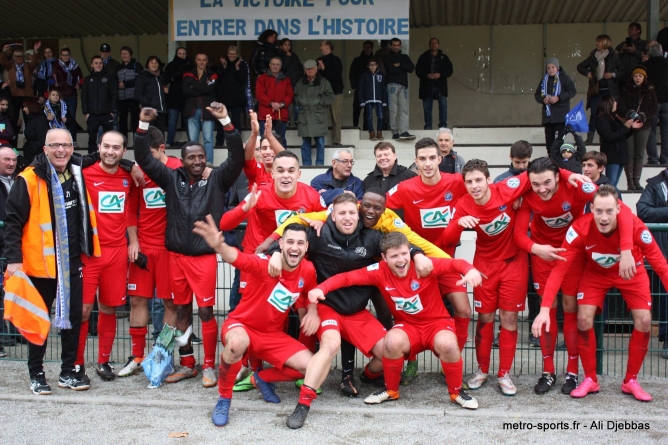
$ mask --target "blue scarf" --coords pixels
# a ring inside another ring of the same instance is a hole
[[[542,81],[541,86],[541,96],[543,97],[560,96],[561,87],[558,70],[554,77],[554,81],[553,86],[554,94],[548,94],[547,90],[547,86],[548,80],[550,76],[546,73]],[[546,110],[546,114],[548,117],[551,116],[551,104],[545,104]]]
[[[108,57],[103,59],[102,58],[104,66],[106,67],[107,63],[111,60],[111,56]]]
[[[41,62],[37,73],[37,77],[42,80],[53,81],[49,83],[56,82],[53,79],[53,64],[56,59],[54,58],[50,58],[44,60]]]
[[[75,70],[79,67],[78,64],[73,60],[75,59],[70,58],[69,64],[65,64],[61,59],[58,60],[59,64],[64,72],[67,74],[67,81],[68,85],[73,86],[72,81],[72,76],[71,71]]]
[[[72,329],[72,325],[70,319],[70,280],[69,245],[67,223],[64,194],[58,174],[49,160],[47,159],[48,166],[50,169],[50,178],[54,212],[54,219],[52,227],[55,238],[55,247],[57,271],[56,310],[53,325],[61,329]]]
[[[25,83],[25,80],[23,71],[24,63],[22,63],[19,67],[19,65],[15,63],[16,75],[16,83]]]
[[[66,125],[62,121],[57,119],[57,116],[52,107],[50,100],[45,100],[44,112],[46,116],[53,115],[55,120],[49,121],[49,125],[51,129],[57,128],[59,129],[66,128]],[[67,107],[65,101],[61,100],[59,102],[61,115],[60,113],[61,118],[66,117]]]

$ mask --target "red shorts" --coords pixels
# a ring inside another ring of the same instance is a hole
[[[533,285],[537,294],[542,297],[546,285],[550,274],[553,268],[557,265],[559,261],[546,261],[537,256],[531,255],[531,271],[533,279]],[[576,295],[585,264],[586,258],[583,254],[575,258],[561,284],[561,288],[562,294],[571,297]]]
[[[246,332],[250,339],[250,343],[246,355],[266,361],[278,369],[282,369],[286,361],[296,354],[307,349],[303,344],[281,331],[263,332],[254,329],[244,325],[244,323],[229,317],[223,324],[221,331],[221,339],[224,346],[225,344],[225,336],[230,329],[242,327]]]
[[[217,259],[215,254],[209,254],[198,256],[187,256],[173,252],[169,252],[169,265],[171,277],[171,289],[173,296],[173,303],[177,305],[184,305],[192,303],[194,294],[199,307],[215,306],[216,279],[217,273]]]
[[[405,356],[407,358],[418,354],[426,350],[431,350],[434,354],[438,356],[434,350],[434,340],[437,333],[441,331],[448,331],[456,335],[454,320],[451,317],[446,319],[436,320],[429,323],[414,324],[400,323],[394,325],[393,329],[399,329],[405,332],[409,338],[410,346],[410,353]],[[456,341],[456,336],[453,340]]]
[[[483,280],[481,285],[473,289],[475,311],[479,313],[491,313],[499,309],[511,312],[520,312],[524,310],[527,292],[528,272],[528,256],[522,252],[509,259],[500,261],[478,261],[474,258],[473,266],[488,278]]]
[[[120,306],[124,305],[126,301],[126,297],[128,266],[128,250],[127,245],[119,247],[101,247],[101,257],[88,257],[81,254],[81,260],[83,264],[83,304],[94,304],[96,295],[99,289],[98,302],[107,306]]]
[[[148,257],[148,270],[144,270],[138,267],[134,262],[130,263],[129,271],[128,290],[128,295],[148,298],[152,298],[155,290],[158,298],[167,299],[172,299],[170,283],[169,252],[163,248],[141,248],[141,252]]]
[[[590,305],[597,306],[597,313],[601,313],[606,295],[610,288],[617,288],[620,292],[629,310],[636,309],[652,310],[652,298],[650,292],[650,284],[648,275],[644,267],[638,267],[636,275],[630,280],[624,280],[617,274],[602,274],[590,273],[584,276],[580,284],[577,300],[578,305]]]
[[[363,310],[351,315],[341,315],[329,306],[322,304],[318,304],[318,314],[321,320],[321,325],[316,333],[319,340],[323,332],[330,330],[336,330],[340,332],[341,337],[353,345],[368,357],[373,357],[372,350],[377,343],[385,336],[386,330],[374,316],[367,310]]]
[[[466,293],[467,289],[466,284],[459,286],[456,285],[456,282],[462,279],[462,275],[455,273],[453,274],[442,274],[437,277],[439,288],[441,295],[445,295],[458,292],[461,293],[461,292]]]

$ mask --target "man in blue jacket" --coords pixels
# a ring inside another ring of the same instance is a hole
[[[362,198],[364,192],[363,181],[351,174],[354,163],[353,156],[349,150],[343,148],[335,151],[332,157],[332,167],[322,174],[315,177],[311,182],[311,186],[320,193],[327,206],[331,204],[335,197],[345,192],[350,193],[356,196],[359,202]]]

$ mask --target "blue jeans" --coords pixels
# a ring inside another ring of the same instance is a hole
[[[383,108],[381,103],[368,103],[364,105],[366,126],[368,127],[368,131],[374,131],[373,120],[373,110],[375,109],[377,121],[377,130],[382,132],[383,116]]]
[[[159,335],[162,330],[164,322],[164,314],[165,312],[163,300],[154,296],[151,301],[151,308],[150,308],[152,320],[153,327],[153,331],[152,335],[156,337]]]
[[[423,99],[423,107],[425,124],[424,127],[425,130],[431,130],[433,118],[432,116],[433,104],[434,99],[438,101],[439,109],[439,121],[438,128],[447,128],[447,97],[439,94],[438,86],[432,85],[429,98]]]
[[[168,109],[168,124],[167,141],[167,145],[172,145],[174,141],[179,115],[181,114],[181,110],[177,109]]]
[[[303,141],[301,149],[302,157],[302,164],[305,166],[312,166],[311,151],[311,137],[302,137]],[[316,165],[324,165],[324,156],[325,136],[315,137],[316,145]]]
[[[285,137],[286,133],[286,122],[279,120],[272,120],[273,133],[278,136],[277,138],[284,148],[287,146]],[[265,120],[259,120],[260,130],[260,136],[264,136],[264,133],[266,122]]]
[[[616,187],[618,183],[622,173],[624,169],[624,165],[618,164],[608,164],[605,170],[605,174],[614,186]]]
[[[294,103],[290,106],[292,106],[292,118],[295,128],[297,125],[297,123],[299,115],[300,108],[297,104],[296,106]]]
[[[215,122],[213,121],[202,121],[202,109],[196,109],[194,115],[188,119],[188,136],[191,141],[199,141],[199,134],[201,129],[204,141],[204,146],[208,163],[213,163],[214,157],[214,145],[213,137]]]

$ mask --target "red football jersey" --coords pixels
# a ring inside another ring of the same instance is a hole
[[[103,171],[98,162],[84,169],[84,180],[96,214],[98,234],[101,246],[118,247],[127,245],[126,235],[128,208],[128,199],[134,188],[134,183],[130,174],[119,167],[115,174],[110,174]]]
[[[585,255],[587,259],[582,280],[605,280],[605,276],[619,276],[620,246],[620,230],[616,230],[608,236],[603,235],[597,228],[592,214],[587,214],[575,222],[568,230],[562,247],[568,250],[560,254],[567,261],[558,261],[551,273],[545,289],[541,307],[551,307],[560,285],[574,258],[580,255]],[[643,262],[643,258],[647,259],[653,269],[660,277],[663,283],[668,284],[668,265],[661,251],[644,223],[636,216],[632,214],[633,226],[633,244],[632,253],[636,263],[637,275],[646,273]]]
[[[386,207],[393,209],[403,209],[405,223],[420,236],[439,247],[444,230],[452,217],[452,212],[458,199],[467,194],[461,174],[448,174],[440,172],[441,178],[438,184],[432,186],[424,184],[420,176],[403,181],[388,191],[386,201]]]
[[[417,277],[413,261],[406,277],[401,278],[393,274],[385,261],[373,264],[365,268],[335,275],[317,286],[326,294],[334,290],[355,285],[375,285],[380,291],[394,317],[395,323],[403,323],[414,324],[427,323],[450,317],[443,304],[437,277],[442,274],[450,274],[455,272],[464,275],[473,268],[467,261],[459,259],[432,258],[434,268],[429,276],[422,278]]]
[[[252,254],[258,246],[272,234],[274,230],[291,216],[298,213],[318,212],[326,209],[324,201],[318,192],[308,185],[298,182],[296,192],[290,199],[283,199],[278,197],[272,184],[261,187],[262,193],[255,206],[247,213],[247,228],[243,243],[244,251]]]
[[[254,183],[257,183],[258,190],[262,186],[270,184],[273,184],[273,178],[271,172],[267,172],[263,164],[258,162],[254,159],[245,161],[244,166],[244,173],[248,180],[248,190],[251,190]]]
[[[264,332],[282,332],[285,320],[288,316],[292,306],[305,307],[309,304],[308,299],[308,292],[316,286],[316,274],[314,266],[310,261],[303,259],[295,270],[291,272],[283,271],[281,277],[272,278],[267,272],[269,258],[262,254],[258,255],[252,255],[239,252],[238,259],[230,264],[253,277],[253,279],[248,281],[243,297],[231,316],[235,319],[254,329]]]
[[[165,199],[165,192],[146,175],[144,175],[146,185],[142,187],[134,187],[128,202],[128,226],[137,226],[138,236],[140,246],[145,246],[153,248],[165,248],[165,234],[167,221]],[[168,155],[166,166],[172,169],[176,169],[182,167],[182,160]]]

